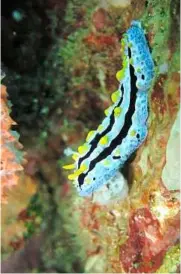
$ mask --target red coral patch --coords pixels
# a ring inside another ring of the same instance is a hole
[[[120,259],[124,268],[126,272],[137,273],[146,272],[144,273],[154,272],[161,265],[165,251],[160,246],[160,242],[162,241],[163,237],[160,231],[160,225],[158,221],[151,213],[148,209],[144,208],[143,209],[139,209],[131,216],[130,221],[130,233],[129,238],[125,244],[121,246],[120,251]]]
[[[106,46],[115,46],[118,41],[118,38],[116,36],[104,35],[96,35],[92,33],[91,34],[87,36],[84,40],[88,45],[93,46],[98,50],[102,49]]]

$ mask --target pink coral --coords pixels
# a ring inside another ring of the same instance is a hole
[[[12,186],[17,184],[19,177],[17,172],[22,170],[23,168],[21,164],[19,163],[18,158],[16,154],[16,149],[18,149],[22,148],[22,145],[20,144],[15,136],[13,136],[13,132],[11,130],[11,126],[16,124],[11,118],[9,115],[10,109],[9,111],[7,96],[6,87],[3,85],[1,85],[1,171],[0,175],[1,181],[1,194],[2,202],[6,202],[7,190],[12,187]]]

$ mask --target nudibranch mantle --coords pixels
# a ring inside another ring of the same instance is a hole
[[[89,196],[101,186],[107,183],[125,163],[130,156],[143,142],[147,135],[148,101],[148,92],[150,88],[154,74],[154,65],[143,30],[139,21],[133,21],[130,27],[124,35],[121,44],[121,51],[123,55],[123,68],[117,72],[116,77],[120,84],[118,90],[113,93],[111,97],[113,104],[109,108],[105,110],[105,117],[102,122],[95,131],[90,131],[86,139],[86,143],[78,148],[78,152],[73,154],[74,164],[64,166],[65,169],[74,169],[74,173],[67,177],[73,182],[81,196]]]

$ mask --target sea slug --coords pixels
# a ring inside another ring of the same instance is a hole
[[[123,68],[117,72],[116,77],[120,84],[118,90],[113,93],[111,97],[113,103],[109,108],[105,110],[105,117],[102,122],[95,131],[90,131],[84,144],[78,148],[78,152],[73,154],[74,163],[63,167],[66,169],[74,169],[74,173],[67,177],[73,181],[78,191],[81,196],[89,196],[101,186],[107,183],[116,174],[119,169],[136,149],[143,143],[147,135],[148,101],[148,92],[151,86],[154,74],[154,65],[141,23],[137,21],[133,21],[130,27],[124,35],[122,40]]]

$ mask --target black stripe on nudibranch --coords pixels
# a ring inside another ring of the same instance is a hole
[[[128,56],[131,60],[131,50],[128,46]]]
[[[90,149],[83,157],[79,158],[78,163],[78,168],[80,168],[81,163],[91,155],[91,154],[97,146],[101,138],[105,136],[108,132],[110,132],[115,122],[114,109],[113,110],[110,116],[110,122],[107,128],[101,133],[97,133],[93,140],[90,143],[91,147]],[[124,95],[124,88],[122,83],[121,87],[121,91],[122,91],[120,99],[118,103],[115,107],[119,107],[122,103]]]
[[[122,157],[120,156],[113,156],[113,159],[120,159]]]
[[[97,163],[101,161],[110,155],[116,147],[122,143],[123,139],[127,136],[128,132],[132,125],[132,116],[134,115],[135,111],[136,98],[138,89],[137,88],[136,84],[137,78],[135,74],[133,73],[135,72],[134,68],[130,63],[130,72],[131,86],[130,103],[129,108],[125,116],[125,122],[123,126],[118,135],[114,138],[110,144],[110,146],[105,148],[98,156],[98,157],[91,161],[90,165],[89,166],[89,170],[85,173],[80,174],[78,178],[78,182],[80,187],[84,182],[84,179],[89,172],[95,167]],[[130,59],[131,57],[131,52],[132,51],[128,52]]]

